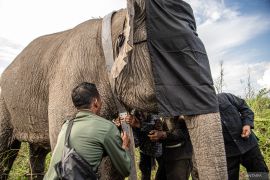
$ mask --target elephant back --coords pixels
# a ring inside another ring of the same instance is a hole
[[[2,74],[1,81],[2,96],[4,97],[6,105],[11,117],[11,123],[14,128],[14,136],[19,140],[49,144],[49,132],[50,134],[51,143],[55,144],[61,126],[67,117],[73,116],[76,111],[72,104],[70,96],[71,90],[81,82],[91,82],[96,84],[102,98],[103,104],[101,115],[108,119],[116,110],[106,70],[104,57],[101,45],[101,37],[102,19],[91,19],[69,30],[39,37],[31,42],[15,59]],[[116,13],[114,27],[123,27],[119,24],[124,22],[117,19],[121,17],[125,17],[125,12],[123,9],[120,13]],[[113,32],[113,38],[118,37],[117,32]]]

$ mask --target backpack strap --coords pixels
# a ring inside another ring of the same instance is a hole
[[[70,119],[72,120],[69,120],[68,125],[65,136],[65,146],[69,148],[70,148],[69,139],[71,131],[73,125],[74,119]]]

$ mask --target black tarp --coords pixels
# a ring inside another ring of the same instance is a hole
[[[159,113],[164,116],[177,116],[182,114],[187,115],[204,114],[218,111],[218,107],[217,98],[215,92],[207,55],[203,44],[196,32],[196,25],[192,9],[189,4],[181,0],[146,0],[146,16],[147,25],[148,45],[152,62],[156,94],[158,102]]]

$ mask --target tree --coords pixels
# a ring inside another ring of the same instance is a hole
[[[248,72],[247,85],[245,89],[245,99],[250,99],[254,97],[255,93],[254,87],[252,86],[251,79],[251,72],[250,68],[248,68]]]
[[[223,92],[224,82],[224,72],[223,61],[220,61],[220,68],[219,77],[218,75],[217,79],[215,79],[214,85],[217,92],[217,93],[221,93]]]

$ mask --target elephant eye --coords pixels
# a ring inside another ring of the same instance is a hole
[[[120,49],[123,45],[125,41],[125,37],[123,33],[121,33],[118,37],[116,42],[115,47],[116,56],[118,56],[120,51]]]
[[[124,43],[125,39],[125,37],[123,33],[122,33],[118,36],[117,43],[117,48],[121,48]]]

